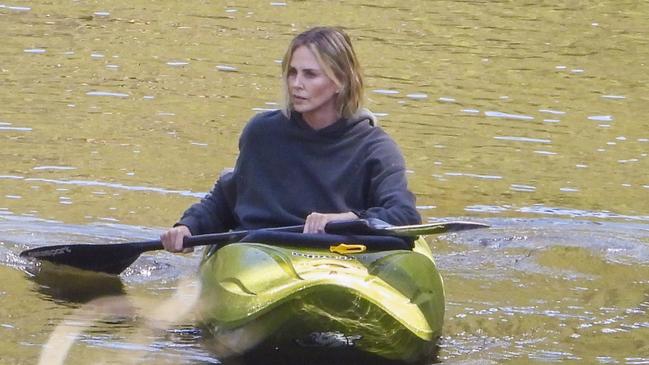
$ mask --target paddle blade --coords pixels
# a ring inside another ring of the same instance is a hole
[[[488,224],[466,221],[451,221],[449,222],[441,222],[407,226],[393,226],[383,229],[392,233],[399,236],[415,236],[437,234],[462,231],[466,230],[484,228],[489,228]]]
[[[423,224],[400,226],[393,226],[379,219],[373,218],[361,219],[328,222],[325,228],[325,232],[337,234],[376,235],[389,235],[403,237],[412,237],[452,232],[489,227],[489,225],[482,223],[466,221],[452,221]]]
[[[60,245],[39,247],[21,252],[20,256],[30,258],[47,261],[57,264],[70,266],[80,269],[117,275],[125,269],[137,259],[143,250],[137,246],[126,244],[72,244],[70,245]]]

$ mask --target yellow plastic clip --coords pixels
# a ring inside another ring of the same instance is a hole
[[[339,244],[331,246],[330,247],[330,252],[342,254],[360,253],[364,252],[368,249],[365,245],[359,244],[351,244],[339,243]]]

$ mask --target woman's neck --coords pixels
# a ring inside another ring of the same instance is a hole
[[[335,123],[339,118],[339,116],[335,110],[329,111],[323,111],[307,113],[302,114],[303,119],[311,128],[315,130],[319,130],[327,127]]]

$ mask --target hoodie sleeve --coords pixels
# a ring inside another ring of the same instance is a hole
[[[174,226],[183,225],[187,226],[193,235],[221,232],[227,231],[231,229],[237,224],[233,214],[234,204],[236,197],[236,192],[235,181],[233,172],[229,172],[222,175],[218,180],[210,192],[199,202],[193,205],[185,211],[182,217]]]
[[[239,154],[234,169],[227,169],[223,171],[211,191],[197,203],[188,208],[183,214],[181,219],[173,226],[182,225],[187,226],[193,235],[223,232],[239,227],[241,223],[238,216],[235,212],[237,201],[245,199],[240,193],[238,182],[249,180],[240,178],[248,175],[246,168],[241,165],[250,158],[250,145],[259,131],[263,131],[269,113],[256,115],[245,126],[239,139]]]
[[[361,218],[377,218],[394,225],[408,225],[421,223],[421,218],[416,209],[414,194],[409,191],[407,184],[405,162],[399,149],[395,142],[385,134],[381,138],[370,145],[368,153],[369,188],[367,192],[367,210],[353,212]]]

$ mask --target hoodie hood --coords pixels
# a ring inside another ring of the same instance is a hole
[[[367,120],[372,127],[374,127],[378,126],[378,120],[374,114],[369,110],[365,108],[362,108],[349,119],[351,123],[356,124],[361,122]]]
[[[293,112],[291,115],[291,120],[297,125],[304,135],[304,137],[312,136],[318,138],[337,138],[341,136],[352,129],[365,123],[367,123],[367,127],[372,128],[377,126],[378,122],[374,114],[367,109],[363,108],[349,118],[341,118],[334,123],[324,128],[315,131],[302,117],[300,113]]]

